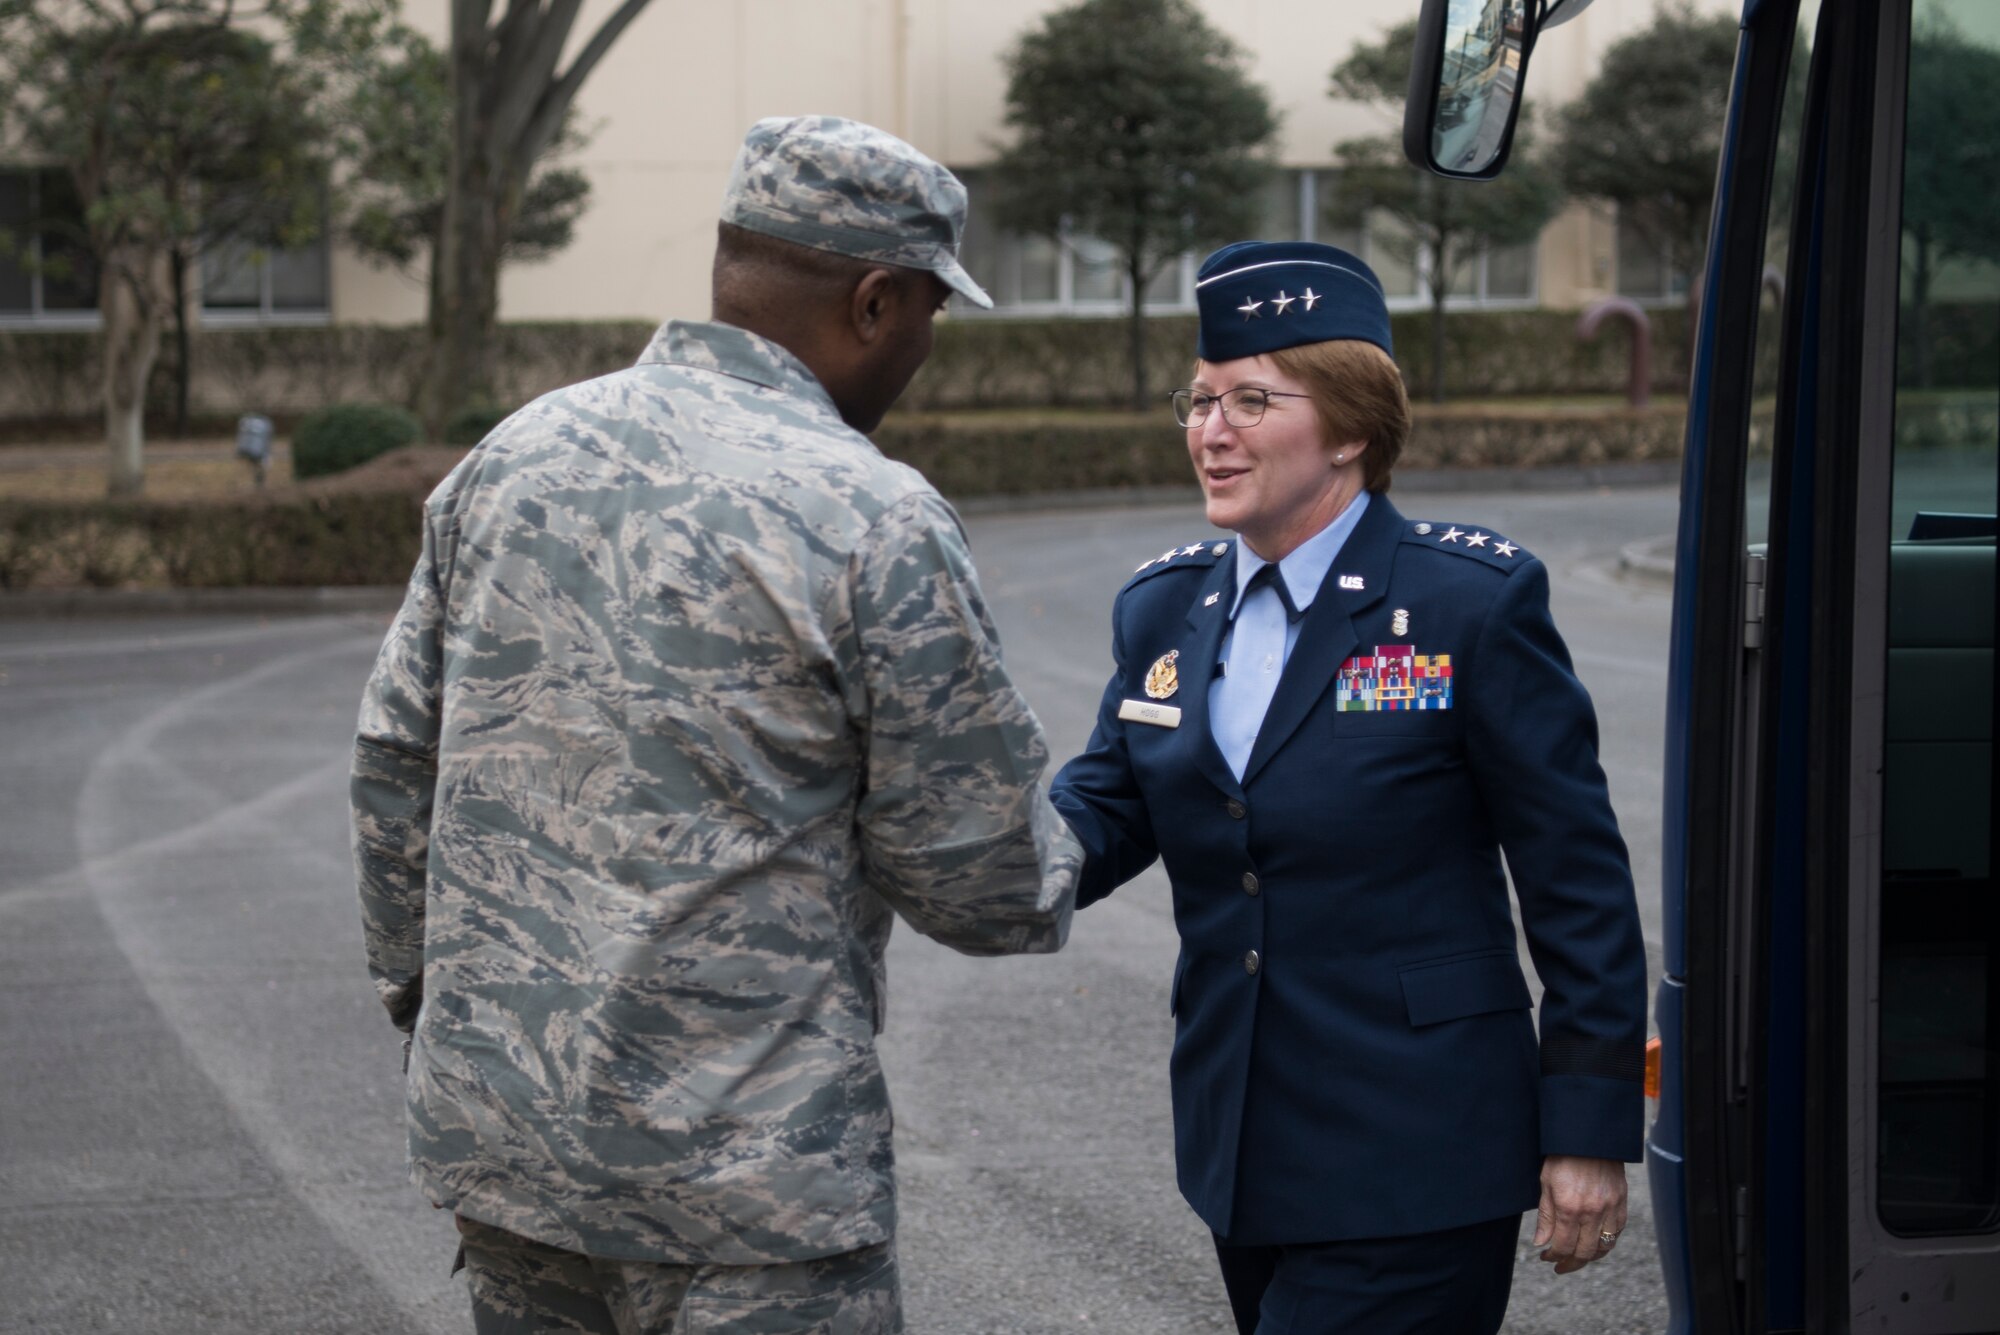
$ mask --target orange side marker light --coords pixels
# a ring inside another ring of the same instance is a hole
[[[1661,1095],[1662,1040],[1658,1037],[1653,1037],[1646,1043],[1644,1063],[1644,1093],[1647,1098],[1658,1099]]]

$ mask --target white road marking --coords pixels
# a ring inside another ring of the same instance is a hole
[[[239,625],[175,633],[119,636],[101,639],[39,640],[29,643],[0,643],[0,663],[20,664],[52,660],[165,652],[246,643],[295,635],[300,631],[343,625],[351,628],[366,624],[377,638],[386,633],[388,618],[343,613],[338,616],[285,617]]]
[[[228,1028],[198,1010],[190,989],[176,986],[186,961],[167,959],[146,926],[146,914],[159,911],[157,879],[162,858],[225,843],[236,857],[249,848],[279,853],[298,871],[318,879],[347,877],[345,862],[302,842],[284,814],[316,805],[342,803],[349,758],[344,753],[314,765],[249,801],[225,804],[204,820],[128,844],[120,789],[129,793],[132,767],[150,765],[156,739],[261,685],[294,675],[311,663],[323,666],[329,655],[373,653],[373,635],[367,641],[323,642],[231,675],[165,703],[124,730],[95,757],[78,792],[74,816],[81,865],[55,880],[76,876],[86,884],[151,1003],[224,1098],[242,1129],[275,1168],[286,1188],[319,1220],[400,1310],[410,1331],[444,1331],[458,1328],[441,1320],[457,1310],[463,1299],[435,1277],[397,1266],[387,1255],[380,1196],[329,1174],[326,1148],[290,1118],[278,1101],[268,1071],[254,1066]],[[357,987],[366,986],[357,962]]]

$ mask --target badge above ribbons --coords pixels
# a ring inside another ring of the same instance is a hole
[[[1139,722],[1165,728],[1179,727],[1182,712],[1179,707],[1155,703],[1169,698],[1177,692],[1179,684],[1177,668],[1178,650],[1172,650],[1159,658],[1149,667],[1143,687],[1149,700],[1126,699],[1121,702],[1118,717],[1122,720]]]
[[[1341,712],[1439,710],[1452,708],[1453,671],[1450,654],[1418,655],[1413,645],[1379,645],[1372,655],[1351,657],[1341,666],[1336,683],[1336,706]]]

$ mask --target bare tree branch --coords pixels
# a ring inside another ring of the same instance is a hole
[[[491,0],[452,0],[451,15],[451,45],[455,59],[460,59],[467,50],[480,51],[486,40],[486,32],[491,10]],[[483,51],[478,58],[483,62]]]
[[[581,7],[581,0],[551,0],[536,28],[509,53],[510,62],[498,86],[506,91],[492,110],[491,139],[506,157],[531,161],[533,156],[521,152],[522,136],[550,91],[557,65]]]
[[[553,139],[565,114],[590,73],[624,31],[646,7],[650,0],[625,0],[618,10],[607,18],[550,91],[522,139],[523,148],[537,154]]]

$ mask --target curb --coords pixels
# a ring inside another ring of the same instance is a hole
[[[1621,549],[1618,562],[1618,573],[1623,577],[1669,589],[1673,587],[1677,536],[1669,534],[1632,543]]]
[[[22,591],[0,595],[0,621],[11,620],[174,615],[313,615],[396,612],[404,598],[404,585],[297,588],[245,588]]]
[[[1679,484],[1683,465],[1677,457],[1673,459],[1594,465],[1570,465],[1501,469],[1447,467],[1396,474],[1393,486],[1411,492],[1516,491],[1558,491]]]
[[[1124,488],[1093,488],[1064,492],[1038,492],[1009,495],[978,496],[961,499],[946,498],[961,516],[1024,513],[1092,509],[1129,509],[1192,505],[1200,503],[1201,491],[1192,484],[1185,486],[1155,486]]]

